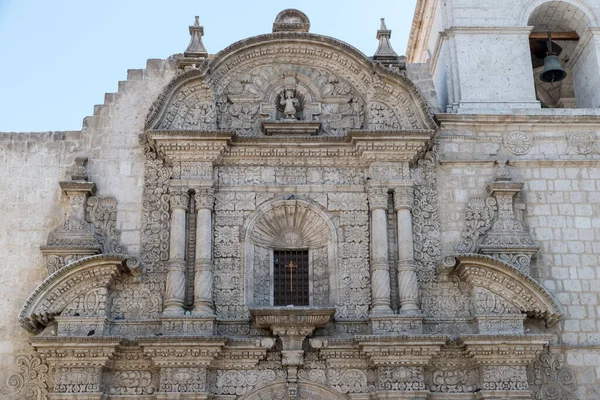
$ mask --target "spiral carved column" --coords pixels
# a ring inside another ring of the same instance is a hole
[[[394,189],[394,193],[395,211],[397,212],[398,239],[398,289],[400,305],[400,313],[405,314],[416,314],[420,313],[418,298],[419,297],[417,276],[416,271],[416,263],[414,259],[413,231],[412,224],[412,217],[411,213],[414,199],[414,191],[412,183]]]
[[[391,308],[390,293],[390,279],[388,255],[388,241],[387,220],[388,198],[388,189],[385,187],[370,187],[368,191],[369,206],[371,211],[371,274],[372,296],[372,304],[371,315],[381,315],[394,314]]]
[[[214,190],[211,188],[202,188],[195,191],[195,199],[197,212],[196,251],[194,286],[194,306],[192,314],[199,316],[210,316],[214,315],[212,295],[213,280],[212,241],[212,212],[214,204]]]
[[[166,283],[164,315],[184,315],[184,309],[185,286],[186,282],[185,273],[186,266],[185,261],[186,237],[186,213],[188,209],[189,199],[188,188],[171,187],[170,192],[171,222],[169,259]]]

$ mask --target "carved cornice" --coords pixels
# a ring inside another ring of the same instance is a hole
[[[174,337],[159,336],[155,337],[143,337],[134,339],[142,348],[144,354],[152,359],[155,365],[162,367],[206,367],[219,355],[227,339],[223,337],[211,336],[196,336]]]
[[[70,195],[75,193],[79,193],[93,195],[96,193],[96,187],[95,183],[91,182],[83,181],[60,181],[59,185],[65,194]]]
[[[362,352],[366,354],[374,365],[379,366],[397,366],[401,365],[414,366],[423,366],[428,364],[432,357],[438,355],[441,351],[441,346],[445,344],[449,338],[448,336],[438,335],[395,335],[391,336],[375,335],[360,335],[355,338],[358,343]]]
[[[267,351],[275,345],[275,338],[261,337],[263,338],[253,338],[243,339],[233,338],[229,339],[218,357],[211,365],[212,368],[219,369],[252,369],[262,360],[266,357]]]
[[[541,286],[534,280],[510,265],[494,258],[478,254],[463,254],[456,257],[457,263],[452,272],[458,276],[464,281],[474,286],[484,287],[494,293],[508,299],[518,307],[523,312],[532,317],[545,320],[549,327],[561,318],[561,312],[557,301]]]
[[[384,131],[354,130],[343,136],[271,137],[267,136],[253,137],[241,137],[230,132],[216,131],[194,131],[148,130],[145,134],[145,142],[153,143],[157,150],[157,154],[169,164],[176,162],[209,162],[219,164],[227,160],[241,158],[245,160],[260,158],[259,162],[264,162],[264,158],[278,159],[280,164],[314,163],[316,158],[335,164],[344,164],[345,157],[352,163],[360,162],[367,163],[374,161],[381,162],[415,162],[425,150],[435,131],[431,130],[406,130]]]
[[[214,162],[220,160],[224,151],[229,144],[233,134],[229,132],[219,131],[183,131],[161,130],[148,130],[144,134],[148,142],[154,143],[157,149],[159,155],[165,157],[165,161],[171,164],[174,160],[181,161],[197,161]]]
[[[465,355],[473,360],[479,365],[527,365],[553,340],[553,335],[465,335],[460,338],[460,343],[465,346]]]
[[[31,345],[35,348],[36,352],[51,364],[70,367],[83,367],[87,366],[96,367],[103,367],[115,354],[118,346],[123,344],[122,339],[117,337],[32,337],[30,340]]]
[[[23,328],[32,333],[36,333],[42,330],[55,316],[60,314],[69,303],[79,296],[97,288],[108,288],[115,276],[122,274],[131,274],[136,275],[141,272],[141,265],[138,259],[126,255],[104,254],[83,258],[67,265],[44,280],[30,296],[23,307],[19,316],[19,320]]]

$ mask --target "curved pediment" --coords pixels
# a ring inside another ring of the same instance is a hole
[[[39,332],[58,315],[71,306],[75,300],[82,304],[81,308],[90,316],[105,315],[106,298],[108,294],[108,289],[114,278],[121,274],[139,274],[141,266],[139,260],[126,255],[102,254],[84,258],[70,263],[44,280],[29,297],[22,309],[19,318],[21,325],[30,332],[35,333]]]
[[[146,129],[177,130],[219,130],[232,131],[241,136],[256,136],[264,134],[263,123],[278,121],[312,123],[319,123],[318,135],[340,136],[353,129],[384,130],[430,130],[436,128],[436,124],[417,86],[401,71],[387,69],[347,44],[331,38],[303,32],[277,32],[240,41],[228,47],[209,60],[188,69],[172,81],[152,107],[147,119]]]
[[[512,266],[495,258],[478,254],[464,254],[456,257],[457,261],[453,271],[464,281],[475,287],[483,288],[509,301],[523,313],[535,318],[544,319],[549,327],[561,318],[561,312],[558,304],[551,294],[535,281]]]

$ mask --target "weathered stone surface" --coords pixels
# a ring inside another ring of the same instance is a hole
[[[479,57],[475,44],[493,36],[502,50],[524,43],[524,27],[490,28],[469,13],[468,0],[453,15],[463,28],[446,30],[430,65],[410,63],[426,45],[418,36],[436,26],[421,23],[413,35],[408,65],[389,48],[390,33],[383,25],[378,34],[382,46],[373,61],[338,40],[309,33],[308,17],[295,9],[279,13],[271,34],[240,41],[213,57],[205,55],[200,22],[189,28],[193,39],[185,54],[168,60],[150,60],[87,118],[80,132],[0,133],[1,196],[0,211],[8,235],[0,235],[0,400],[98,398],[108,395],[144,399],[209,398],[279,399],[368,398],[410,399],[509,398],[561,399],[592,398],[600,393],[598,304],[600,237],[600,160],[597,142],[600,120],[595,111],[566,113],[549,109],[543,118],[525,109],[506,116],[500,108],[536,104],[517,80],[481,87],[477,97],[470,97],[475,73],[442,89],[438,61],[459,62],[460,71],[472,71]],[[307,251],[307,306],[275,307],[275,251]],[[476,12],[507,25],[527,2],[514,0],[511,7],[492,5]],[[447,42],[455,40],[456,49],[473,48],[470,62],[452,61]],[[486,104],[490,89],[513,105]],[[423,0],[417,7],[418,18],[437,13]],[[439,106],[462,115],[430,113]],[[457,100],[454,85],[459,84],[466,97]],[[475,108],[493,115],[464,115]],[[594,29],[580,40],[596,41]],[[26,338],[18,320],[33,336]]]

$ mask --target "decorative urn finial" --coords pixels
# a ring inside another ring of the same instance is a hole
[[[199,17],[195,15],[195,20],[194,25],[189,27],[189,31],[191,36],[190,42],[184,54],[185,57],[202,58],[207,58],[208,54],[206,49],[203,44],[202,38],[204,34],[204,27],[199,25]]]

